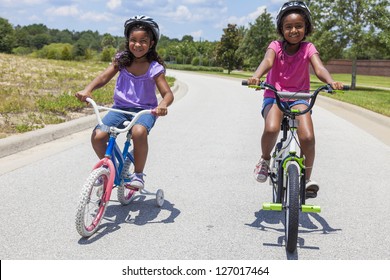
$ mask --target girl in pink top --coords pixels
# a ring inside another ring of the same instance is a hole
[[[126,51],[117,54],[112,64],[102,73],[97,77],[82,91],[75,94],[77,98],[83,101],[92,96],[92,91],[105,85],[119,72],[114,92],[114,108],[133,112],[137,112],[143,109],[151,109],[156,107],[156,116],[164,116],[168,113],[167,107],[172,104],[174,98],[171,90],[165,78],[165,70],[163,61],[156,52],[156,46],[158,42],[160,34],[158,25],[154,20],[146,16],[135,16],[126,21],[124,34],[126,38]],[[132,136],[134,147],[134,173],[129,186],[140,189],[144,188],[143,172],[146,162],[148,150],[148,144],[147,137],[156,120],[155,116],[147,114],[140,117],[132,129]],[[93,132],[91,139],[92,145],[98,157],[103,158],[105,154],[107,143],[109,136],[104,127],[97,126]],[[130,115],[118,112],[109,111],[102,121],[106,127],[113,126],[121,127],[124,121],[129,120]],[[156,85],[163,98],[159,103],[156,96]]]
[[[291,1],[285,3],[280,9],[276,19],[278,33],[282,37],[282,41],[275,41],[270,44],[267,50],[264,58],[255,72],[252,78],[248,79],[248,84],[258,84],[264,75],[267,74],[266,82],[275,86],[278,91],[301,92],[310,90],[310,81],[309,66],[311,65],[317,77],[323,82],[331,85],[333,89],[342,89],[343,84],[339,82],[335,82],[327,70],[324,66],[314,45],[308,42],[303,41],[312,31],[312,24],[310,11],[304,2],[298,1]],[[272,150],[277,140],[283,115],[275,103],[275,97],[273,92],[266,90],[264,94],[263,108],[262,112],[265,122],[263,134],[261,140],[262,156],[254,171],[255,179],[260,182],[265,182],[268,176],[270,156]],[[298,117],[299,121],[298,135],[302,152],[305,157],[306,173],[306,198],[312,198],[316,197],[319,187],[317,183],[310,179],[315,156],[315,141],[314,132],[311,114],[309,113]],[[290,106],[303,111],[308,105],[306,101],[299,101],[291,102]]]

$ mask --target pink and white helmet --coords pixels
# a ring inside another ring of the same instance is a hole
[[[131,28],[137,25],[141,25],[149,27],[152,31],[154,36],[155,45],[157,45],[157,43],[160,37],[160,32],[158,24],[151,18],[147,16],[143,15],[138,15],[133,17],[132,17],[125,22],[124,27],[125,28],[124,33],[125,37],[128,38]]]

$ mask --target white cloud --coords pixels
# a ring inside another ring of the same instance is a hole
[[[35,5],[42,4],[48,1],[46,0],[24,0],[20,2],[23,2],[23,4],[31,5]]]
[[[264,12],[267,8],[267,6],[261,6],[257,8],[255,12],[251,13],[247,16],[248,20],[251,21],[251,22],[256,20],[260,15],[264,13]]]
[[[38,22],[42,19],[36,15],[31,15],[33,16],[29,16],[28,19],[29,21],[34,22]]]
[[[95,22],[106,21],[108,22],[112,20],[110,14],[106,13],[86,12],[88,13],[83,13],[80,17],[81,20],[85,20]]]
[[[202,30],[198,30],[198,31],[191,32],[191,34],[189,34],[195,38],[199,38],[203,35],[203,31]]]
[[[178,6],[174,12],[172,12],[168,13],[168,17],[170,17],[178,21],[187,21],[191,20],[193,15],[192,14],[188,8],[185,6],[182,5]]]
[[[122,5],[122,1],[120,0],[111,0],[107,2],[107,7],[111,10],[113,10],[121,6]]]
[[[136,5],[140,7],[149,6],[154,6],[155,2],[155,0],[140,0],[136,2]]]
[[[221,22],[216,25],[216,27],[220,28],[224,28],[226,27],[228,23],[235,24],[237,24],[239,26],[248,26],[249,23],[253,23],[265,10],[268,7],[264,6],[260,6],[253,12],[247,15],[241,17],[231,16]]]
[[[185,2],[183,3],[190,4],[198,4],[205,3],[209,0],[186,0],[182,2]]]
[[[17,1],[13,0],[0,0],[0,4],[5,7],[22,7],[26,5],[29,6],[33,6],[43,4],[47,2],[49,0],[21,0]]]
[[[49,15],[50,16],[77,16],[79,13],[78,7],[75,5],[70,5],[72,6],[67,6],[53,7],[46,9],[45,14]]]
[[[203,6],[196,7],[180,5],[173,10],[167,11],[166,9],[163,15],[164,17],[169,18],[173,21],[180,22],[196,22],[194,21],[203,22],[209,22],[216,19],[227,11],[226,7],[216,9],[211,7],[201,7]],[[190,1],[196,1],[192,0]]]

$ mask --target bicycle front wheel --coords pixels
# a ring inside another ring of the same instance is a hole
[[[297,166],[294,164],[289,164],[287,171],[287,179],[286,177],[287,186],[285,194],[285,204],[286,208],[285,215],[285,226],[286,246],[288,252],[294,252],[296,249],[298,237],[299,215],[299,175]]]
[[[93,170],[89,177],[87,179],[83,187],[76,215],[76,228],[79,234],[83,237],[89,237],[96,232],[103,218],[109,199],[105,194],[112,186],[108,186],[110,175],[110,170],[106,167],[102,166]]]

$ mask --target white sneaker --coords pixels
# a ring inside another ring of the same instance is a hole
[[[307,180],[306,183],[306,199],[309,198],[313,198],[317,197],[317,193],[319,190],[319,184],[312,180]]]
[[[261,183],[263,183],[267,180],[268,176],[270,160],[264,160],[262,157],[259,162],[256,166],[254,170],[254,176],[257,181]]]
[[[143,189],[144,187],[144,180],[143,178],[144,174],[142,173],[135,173],[131,175],[131,181],[126,185],[129,186],[131,188]]]

